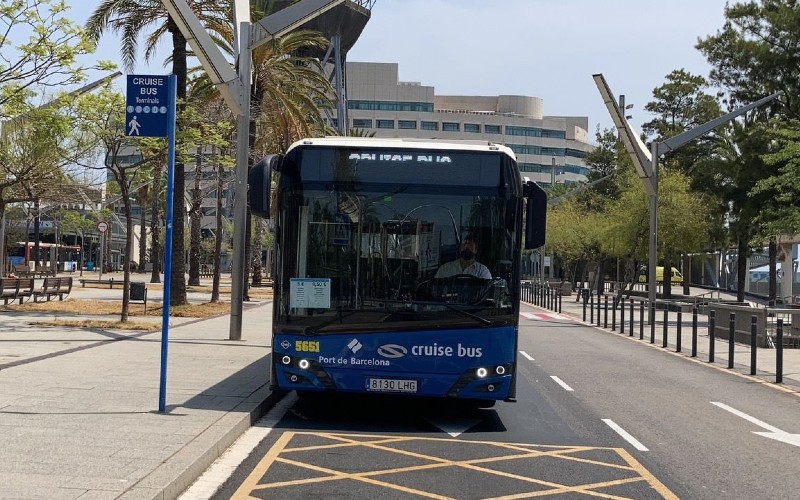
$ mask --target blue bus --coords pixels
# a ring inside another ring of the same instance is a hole
[[[285,154],[267,157],[249,171],[250,210],[257,216],[270,217],[270,181],[274,180],[275,261],[271,387],[282,390],[372,393],[459,398],[487,407],[499,400],[514,400],[519,309],[521,248],[537,248],[544,243],[547,199],[543,189],[533,182],[523,182],[513,152],[505,146],[485,142],[329,137],[302,140],[292,145]]]

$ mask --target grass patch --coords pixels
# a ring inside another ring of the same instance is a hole
[[[53,320],[39,321],[31,322],[32,325],[38,325],[60,327],[68,327],[88,329],[121,330],[152,331],[157,331],[161,330],[161,323],[143,322],[129,321],[124,323],[117,321],[111,321],[84,319],[55,319]]]

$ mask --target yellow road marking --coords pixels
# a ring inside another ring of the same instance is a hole
[[[443,438],[405,437],[359,434],[338,434],[323,432],[285,432],[262,459],[238,489],[232,498],[239,500],[250,498],[253,491],[273,490],[278,488],[348,479],[428,498],[445,499],[449,497],[375,479],[376,476],[384,476],[447,467],[457,467],[543,486],[547,489],[497,497],[497,500],[510,500],[573,492],[603,498],[625,498],[596,491],[597,489],[640,482],[646,482],[663,497],[669,499],[677,498],[664,484],[659,481],[624,449],[603,447],[543,445],[486,441],[455,440]],[[480,466],[496,462],[545,457],[562,459],[635,473],[636,477],[622,478],[608,481],[570,486]],[[349,448],[359,446],[406,456],[430,462],[423,464],[397,468],[348,473],[286,458],[287,454],[299,451],[314,451],[322,449]],[[453,460],[391,447],[384,444],[411,442],[415,441],[475,444],[522,452],[511,455],[503,455],[465,460]],[[259,484],[271,465],[276,462],[324,474],[326,476]],[[626,465],[582,458],[570,455],[587,451],[603,451],[613,453],[624,461]],[[289,444],[293,438],[300,435],[316,437],[341,442],[332,444],[289,448]]]
[[[232,496],[232,500],[248,499],[251,498],[250,494],[258,484],[259,478],[263,477],[269,468],[278,456],[295,435],[295,432],[286,432],[281,435],[273,446],[259,462],[253,470],[245,479],[242,484]]]

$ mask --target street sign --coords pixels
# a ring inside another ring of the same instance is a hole
[[[168,129],[169,93],[168,85],[169,77],[165,75],[127,75],[126,113],[126,136],[133,137],[166,137]]]
[[[108,229],[108,223],[103,221],[101,221],[97,223],[96,228],[100,233],[105,233]]]

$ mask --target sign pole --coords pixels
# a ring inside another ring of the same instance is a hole
[[[161,365],[159,391],[159,413],[166,412],[166,381],[170,303],[172,257],[174,177],[175,155],[177,76],[173,75],[128,75],[127,83],[125,131],[127,137],[166,137],[168,151],[165,221],[166,226],[165,243],[161,353]]]
[[[161,357],[161,365],[159,395],[159,413],[166,413],[166,380],[170,307],[170,296],[172,261],[173,215],[174,180],[176,119],[176,99],[177,79],[176,75],[169,75],[168,80],[167,142],[168,146],[166,205],[165,261],[164,272],[162,322]]]

